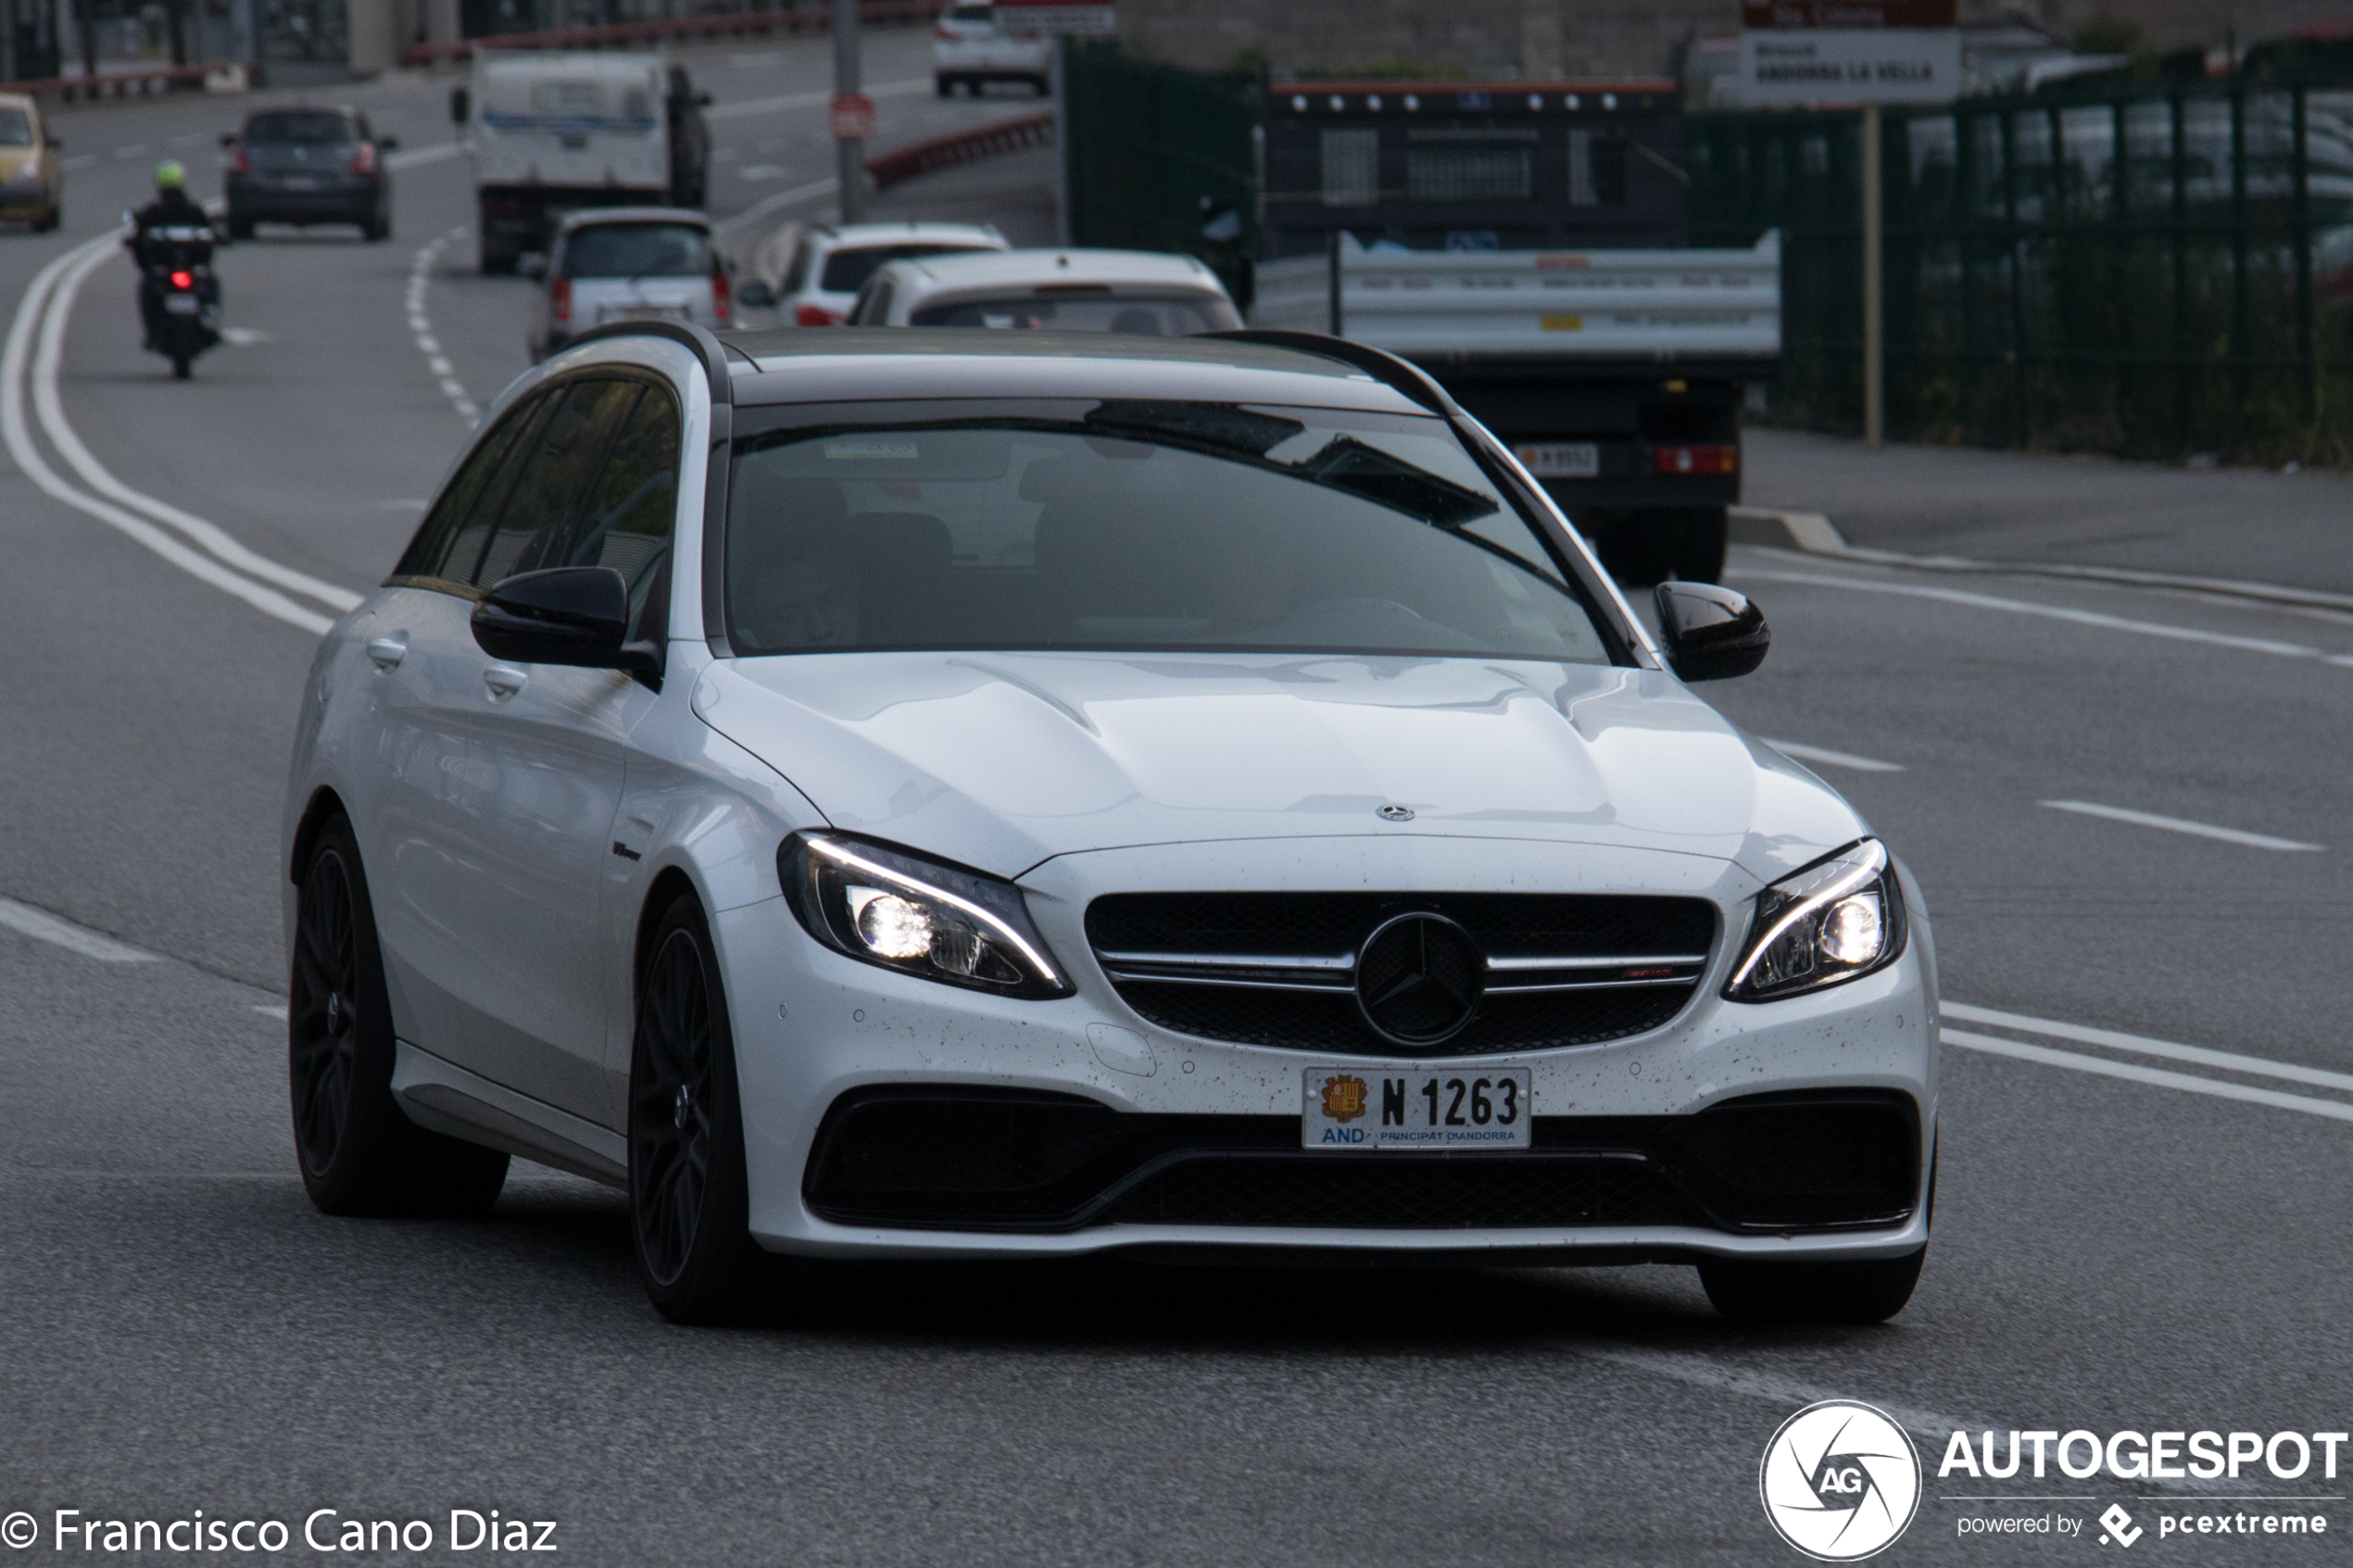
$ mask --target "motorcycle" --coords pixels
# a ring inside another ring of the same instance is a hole
[[[133,232],[124,240],[142,271],[141,299],[148,328],[145,347],[170,359],[175,379],[189,379],[194,359],[220,343],[221,295],[219,282],[210,266],[218,233],[208,224],[163,226],[139,232],[133,220]]]

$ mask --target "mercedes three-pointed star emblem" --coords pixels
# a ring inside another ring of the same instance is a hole
[[[1366,1024],[1384,1039],[1407,1049],[1429,1048],[1453,1037],[1470,1022],[1483,993],[1486,964],[1482,951],[1463,926],[1441,915],[1424,911],[1401,914],[1377,928],[1361,947],[1356,961],[1356,996]]]

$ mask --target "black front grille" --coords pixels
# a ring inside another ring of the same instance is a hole
[[[1717,910],[1705,899],[1651,896],[1570,894],[1189,893],[1107,895],[1089,905],[1086,928],[1097,959],[1123,999],[1147,1021],[1176,1032],[1230,1042],[1333,1053],[1397,1055],[1408,1049],[1368,1027],[1353,990],[1355,957],[1374,930],[1399,914],[1423,909],[1446,916],[1466,929],[1490,962],[1485,995],[1461,1032],[1417,1054],[1450,1056],[1587,1045],[1630,1036],[1666,1024],[1691,1000],[1717,933]]]
[[[1301,1149],[1297,1116],[1126,1114],[1079,1096],[945,1085],[852,1090],[827,1112],[803,1185],[812,1210],[829,1221],[891,1227],[1046,1233],[1126,1223],[1422,1230],[1674,1225],[1739,1232],[1830,1230],[1899,1224],[1911,1215],[1920,1156],[1917,1113],[1908,1096],[1867,1090],[1748,1097],[1686,1117],[1536,1117],[1529,1152],[1328,1153]]]

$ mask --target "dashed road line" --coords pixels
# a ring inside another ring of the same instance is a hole
[[[428,287],[433,270],[448,246],[469,235],[469,227],[459,225],[415,252],[406,299],[407,320],[419,351],[424,356],[428,370],[436,378],[440,391],[450,402],[454,411],[471,426],[480,423],[481,408],[457,377],[451,361],[443,354],[427,312]]]
[[[1893,772],[1905,771],[1903,765],[1863,757],[1849,753],[1780,740],[1768,739],[1763,743],[1797,760],[1820,763],[1860,771]]]
[[[2048,809],[2227,842],[2246,847],[2281,852],[2322,852],[2323,845],[2286,839],[2183,819],[2077,800],[2045,800],[2038,803]]]
[[[162,956],[120,941],[37,908],[0,897],[0,925],[31,937],[68,949],[104,963],[141,963],[160,961]]]
[[[1744,568],[1738,574],[1744,578],[1927,599],[1967,607],[2048,619],[2086,626],[2288,658],[2323,659],[2330,663],[2353,664],[2353,656],[2330,657],[2311,646],[2268,639],[2243,636],[1969,592],[1827,574]]]

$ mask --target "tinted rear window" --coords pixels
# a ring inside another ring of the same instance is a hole
[[[1099,332],[1140,335],[1183,335],[1239,327],[1239,320],[1226,303],[1202,297],[1045,296],[1024,294],[991,299],[967,300],[919,308],[912,313],[911,325],[922,326]]]
[[[948,254],[959,254],[987,247],[954,245],[908,243],[892,245],[835,249],[826,257],[819,286],[823,291],[856,294],[877,269],[888,261]]]
[[[563,275],[570,278],[701,277],[711,272],[709,233],[698,226],[671,223],[613,224],[586,226],[571,234],[565,245]]]
[[[254,115],[247,122],[244,139],[249,143],[280,143],[308,144],[336,144],[357,140],[352,123],[340,114],[313,111],[275,111]]]

